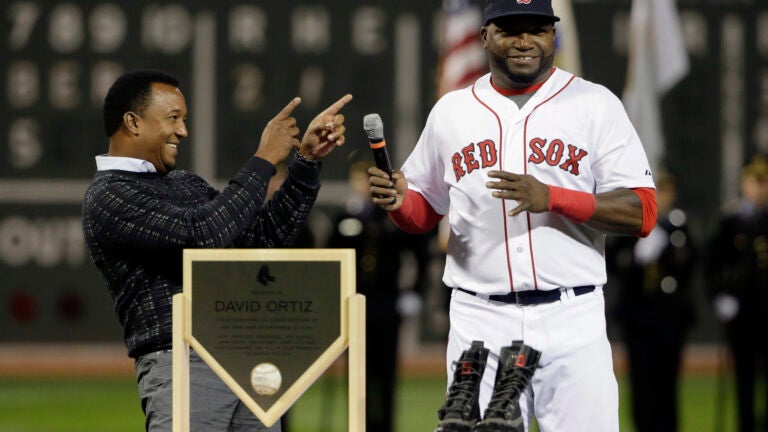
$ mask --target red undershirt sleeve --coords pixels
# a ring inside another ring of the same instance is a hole
[[[423,233],[428,231],[435,227],[437,223],[441,220],[443,216],[437,213],[420,193],[413,191],[409,189],[406,193],[404,200],[400,208],[388,213],[391,220],[401,229],[406,232],[414,234]]]
[[[637,236],[640,237],[647,237],[653,229],[657,220],[657,206],[655,189],[651,188],[634,188],[633,190],[638,196],[641,202],[643,213],[643,220],[641,229]]]

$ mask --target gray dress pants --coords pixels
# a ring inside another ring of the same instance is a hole
[[[281,432],[279,421],[270,428],[266,428],[258,419],[221,380],[193,350],[190,354],[190,432]],[[138,358],[135,365],[141,405],[146,419],[146,431],[151,432],[172,432],[172,351],[164,350],[147,354]]]

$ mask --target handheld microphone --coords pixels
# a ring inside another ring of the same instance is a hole
[[[373,153],[376,167],[384,171],[391,176],[392,170],[390,159],[386,147],[386,142],[384,138],[383,127],[383,123],[379,114],[373,113],[365,116],[363,120],[363,127],[370,143],[370,146]]]

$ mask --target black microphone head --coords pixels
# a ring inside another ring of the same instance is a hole
[[[365,116],[363,120],[363,125],[364,129],[369,141],[376,142],[384,140],[383,123],[379,114],[373,113]]]

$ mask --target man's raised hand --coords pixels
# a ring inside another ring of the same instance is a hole
[[[293,111],[301,102],[301,98],[295,96],[274,118],[270,120],[263,131],[260,143],[255,155],[264,159],[276,165],[283,161],[290,153],[293,148],[298,147],[299,143],[298,136],[300,131],[295,118],[291,116]]]
[[[345,135],[344,116],[338,113],[346,104],[352,100],[352,95],[346,94],[315,117],[310,123],[307,130],[304,135],[298,150],[302,156],[308,159],[317,160],[321,159],[330,153],[335,147],[343,145],[345,141]]]

